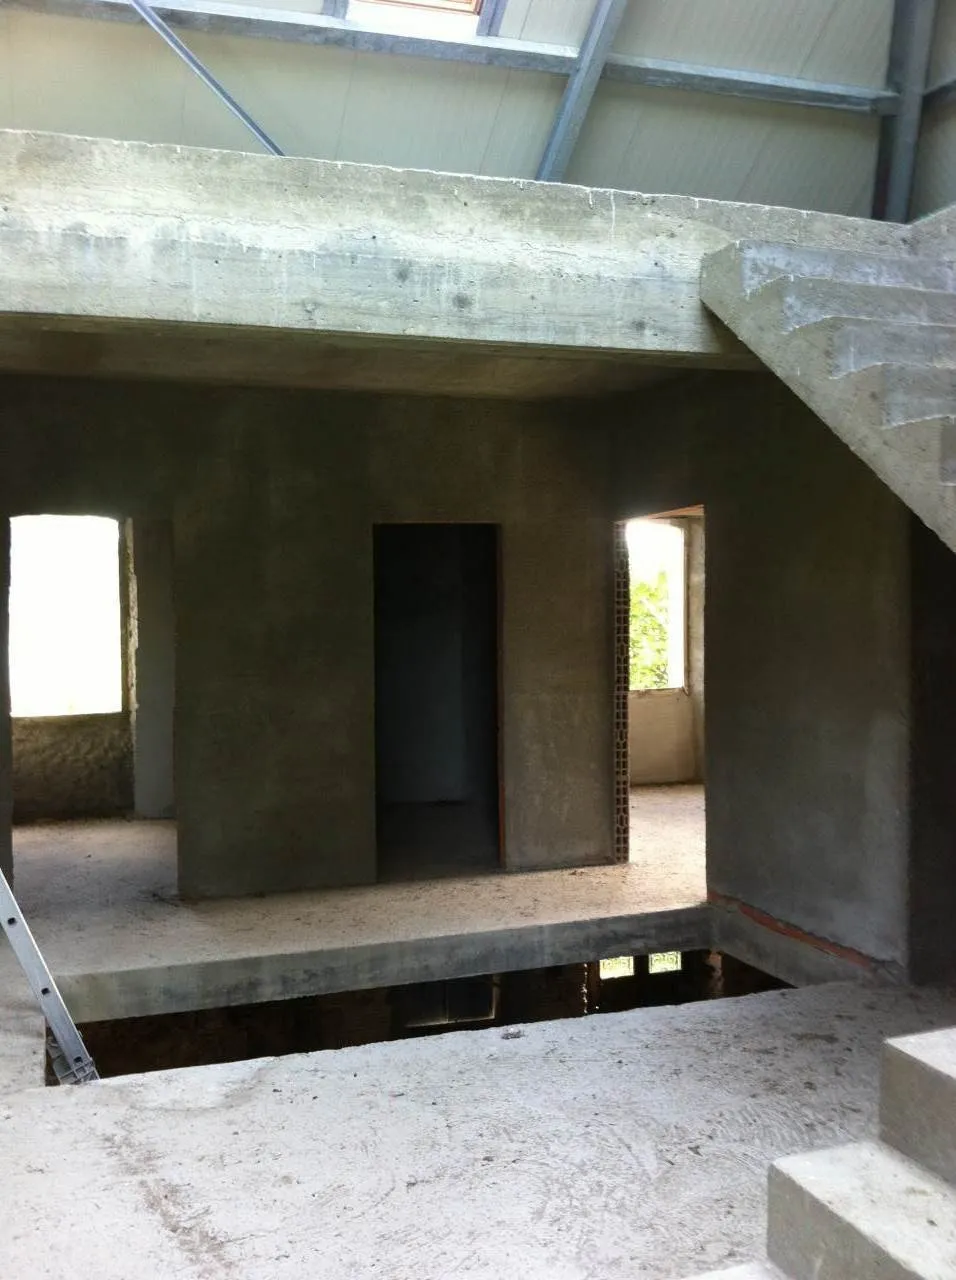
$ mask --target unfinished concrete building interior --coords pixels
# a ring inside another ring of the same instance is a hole
[[[24,1280],[86,1270],[100,1279],[546,1277],[550,1280],[954,1280],[956,1272],[956,796],[950,716],[956,693],[956,0],[176,0],[3,0],[0,24],[0,863],[5,942],[0,943],[0,1265]],[[49,972],[22,962],[28,925]]]

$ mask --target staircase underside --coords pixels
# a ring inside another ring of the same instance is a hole
[[[953,264],[925,256],[804,249],[765,243],[737,242],[704,260],[700,292],[704,303],[844,441],[949,547],[956,549],[956,279]]]

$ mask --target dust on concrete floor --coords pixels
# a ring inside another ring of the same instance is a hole
[[[553,940],[580,928],[595,937],[596,954],[605,954],[599,940],[638,928],[658,912],[666,935],[672,915],[703,913],[703,886],[689,890],[653,879],[638,865],[477,877],[198,903],[181,902],[175,894],[175,823],[90,820],[22,826],[14,830],[15,887],[22,906],[52,969],[67,992],[89,978],[97,992],[97,1009],[75,1007],[78,1019],[132,1016],[195,1006],[179,1003],[166,1008],[136,1007],[128,991],[173,985],[175,973],[194,985],[194,966],[249,961],[255,971],[286,975],[295,965],[316,964],[323,973],[334,952],[391,957],[420,938],[476,940],[508,929],[529,940],[519,968],[554,963],[541,943],[542,930]],[[0,1092],[24,1087],[41,1079],[42,1023],[31,1014],[32,998],[5,942],[0,945]],[[367,986],[426,980],[447,974],[392,975],[384,970]],[[272,989],[234,994],[232,1002],[276,998]],[[123,993],[113,989],[111,975],[125,974]],[[487,971],[501,967],[490,957]],[[312,988],[283,994],[313,994]],[[662,935],[659,950],[671,944]]]
[[[640,869],[642,881],[653,894],[671,896],[680,900],[706,897],[705,788],[699,784],[677,784],[664,786],[644,786],[631,789],[629,809],[630,863]]]
[[[844,983],[708,1003],[525,1026],[517,1037],[500,1029],[127,1078],[76,1089],[23,1093],[0,1107],[0,1169],[9,1227],[0,1240],[0,1264],[10,1276],[60,1277],[64,1255],[74,1270],[106,1280],[283,1279],[321,1273],[323,1280],[441,1280],[452,1275],[488,1280],[520,1274],[530,1280],[672,1280],[757,1257],[763,1252],[766,1167],[774,1157],[875,1134],[879,1046],[884,1037],[956,1023],[956,994]]]

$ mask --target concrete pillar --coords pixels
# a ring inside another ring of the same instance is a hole
[[[134,770],[134,808],[137,818],[173,818],[175,811],[173,764],[173,744],[175,649],[175,620],[173,598],[172,524],[166,520],[132,520],[131,540],[132,548],[131,620],[134,654],[131,709]]]
[[[513,869],[604,864],[614,862],[614,768],[613,523],[605,518],[556,521],[516,521],[502,527],[502,617],[503,807],[506,867]]]
[[[8,609],[10,578],[10,521],[5,517],[0,520],[0,868],[8,878],[12,878],[12,755],[8,655],[9,630]]]
[[[250,393],[230,403],[228,423],[180,490],[174,521],[177,651],[176,670],[175,757],[180,891],[188,897],[226,896],[372,882],[375,877],[372,546],[364,424],[337,398]]]

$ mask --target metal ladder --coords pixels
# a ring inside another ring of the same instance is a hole
[[[99,1079],[95,1065],[88,1051],[24,918],[8,881],[0,869],[0,922],[45,1018],[47,1027],[47,1050],[59,1084],[82,1084]]]

